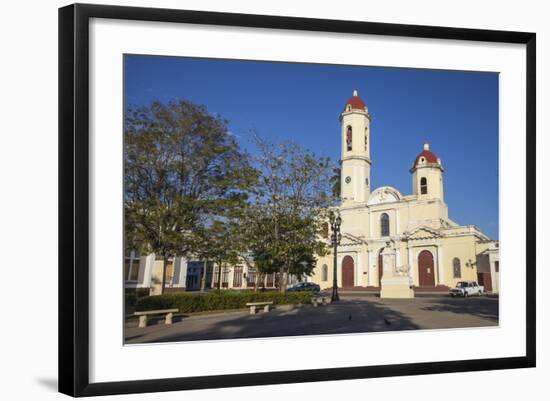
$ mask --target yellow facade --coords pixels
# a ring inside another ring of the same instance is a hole
[[[396,188],[382,187],[370,192],[370,147],[360,143],[354,133],[369,130],[370,117],[364,104],[355,91],[354,96],[348,101],[340,118],[342,141],[342,202],[338,209],[342,218],[342,240],[338,248],[337,281],[340,287],[380,287],[379,254],[384,247],[390,247],[395,256],[396,268],[408,272],[414,287],[454,287],[459,280],[476,280],[485,277],[477,273],[491,273],[491,284],[485,276],[486,286],[494,292],[498,292],[498,242],[491,240],[474,225],[459,225],[449,218],[448,208],[444,200],[443,167],[441,160],[425,144],[416,158],[410,171],[412,180],[412,195],[403,196]],[[331,287],[333,278],[333,254],[319,258],[312,280],[324,288]],[[349,137],[350,127],[353,134],[351,147]],[[370,144],[370,130],[365,140]],[[347,258],[344,268],[343,263],[345,257],[350,257],[353,263]]]

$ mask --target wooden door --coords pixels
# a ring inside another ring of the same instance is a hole
[[[354,285],[354,263],[353,258],[349,256],[345,256],[342,262],[342,287],[353,287]]]
[[[492,286],[491,273],[487,272],[481,272],[483,273],[478,273],[478,284],[484,286],[484,291],[487,292],[492,292]]]
[[[419,286],[435,286],[434,261],[432,253],[426,250],[419,253],[418,261]]]

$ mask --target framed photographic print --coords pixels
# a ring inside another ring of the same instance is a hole
[[[59,9],[59,391],[74,396],[85,396],[531,367],[535,366],[535,33],[531,33],[271,16],[78,4]]]

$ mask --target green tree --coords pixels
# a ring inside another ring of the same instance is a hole
[[[256,175],[250,164],[248,155],[242,151],[233,137],[228,133],[226,120],[210,114],[204,106],[198,106],[184,100],[166,103],[156,102],[146,107],[130,107],[125,114],[124,139],[124,205],[127,249],[135,249],[143,253],[153,252],[161,256],[166,264],[168,258],[177,255],[187,256],[197,254],[204,243],[196,234],[201,228],[209,225],[215,217],[226,215],[235,206],[245,201],[248,195],[247,188],[251,186]]]
[[[323,254],[325,246],[319,235],[322,230],[322,222],[327,209],[332,201],[329,178],[330,174],[330,162],[328,158],[318,157],[294,143],[288,142],[273,144],[266,141],[254,133],[253,138],[257,148],[256,167],[260,174],[255,188],[253,202],[247,209],[241,221],[245,226],[245,237],[249,238],[248,246],[253,255],[255,264],[259,271],[263,273],[279,272],[280,290],[285,292],[289,274],[294,274],[301,278],[312,273],[316,260],[316,255]]]
[[[217,268],[217,288],[220,289],[222,280],[222,272],[228,265],[231,266],[239,262],[239,255],[238,250],[240,245],[237,238],[233,234],[236,229],[236,223],[230,220],[225,219],[223,220],[217,220],[213,222],[207,227],[202,229],[200,235],[202,242],[201,250],[199,256],[205,261],[209,261],[213,262]]]
[[[330,178],[330,183],[332,184],[331,189],[332,194],[334,198],[339,198],[341,194],[341,167],[339,166],[334,166],[332,169],[332,175]]]

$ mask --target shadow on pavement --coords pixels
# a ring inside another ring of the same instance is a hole
[[[466,314],[475,316],[493,321],[498,322],[499,310],[499,298],[450,298],[448,299],[442,299],[438,300],[432,305],[421,308],[421,310],[443,312],[450,312],[460,314]]]
[[[310,304],[288,310],[278,309],[266,314],[246,315],[241,314],[210,319],[201,323],[190,319],[155,332],[147,333],[141,336],[130,336],[126,338],[126,342],[140,343],[147,342],[162,342],[225,339],[254,338],[309,335],[411,330],[421,328],[403,313],[391,309],[373,300],[368,302],[363,301],[343,300],[338,303],[314,308]],[[140,337],[144,338],[140,341],[134,341]]]

